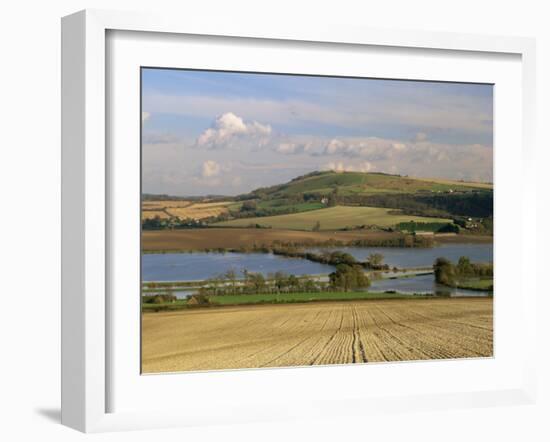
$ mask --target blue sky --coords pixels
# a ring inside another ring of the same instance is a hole
[[[263,186],[279,183],[309,171],[326,169],[387,172],[413,176],[484,181],[492,181],[492,118],[493,88],[489,85],[307,76],[154,69],[142,69],[143,192],[181,195],[238,194]]]

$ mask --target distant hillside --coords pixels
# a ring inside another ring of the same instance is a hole
[[[147,229],[169,228],[193,228],[208,224],[223,226],[253,226],[306,230],[315,228],[324,230],[329,229],[354,228],[358,226],[376,226],[384,228],[410,222],[440,224],[453,223],[461,227],[487,234],[492,233],[493,193],[491,184],[454,181],[421,179],[380,173],[338,172],[327,171],[312,173],[297,177],[286,183],[258,189],[236,197],[211,196],[178,198],[165,195],[142,195],[143,219]]]
[[[493,213],[493,193],[491,184],[445,180],[417,178],[380,173],[342,172],[327,171],[312,173],[295,178],[283,184],[258,189],[235,198],[240,201],[255,200],[255,207],[246,213],[247,206],[238,217],[266,216],[281,213],[289,213],[306,211],[335,206],[366,206],[401,210],[403,214],[443,218],[456,217],[470,217],[491,218]]]
[[[438,193],[467,192],[475,190],[485,190],[493,188],[490,184],[482,183],[468,183],[458,181],[419,179],[402,176],[379,173],[341,172],[325,171],[327,172],[314,172],[294,179],[287,183],[258,189],[245,195],[241,195],[239,199],[261,198],[266,199],[287,198],[297,194],[304,194],[329,195],[335,188],[340,196],[351,195],[369,195],[385,193]]]

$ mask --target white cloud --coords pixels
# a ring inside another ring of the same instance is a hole
[[[267,139],[272,131],[271,126],[262,124],[255,121],[250,122],[246,122],[240,117],[231,112],[227,112],[216,118],[211,128],[206,129],[196,140],[196,145],[208,148],[225,148],[232,147],[237,141],[241,141],[245,138],[255,141],[256,144],[261,145],[265,144]]]
[[[150,117],[151,114],[148,112],[143,111],[142,114],[142,122],[143,122],[147,121]]]
[[[327,145],[325,149],[325,153],[330,155],[333,154],[337,154],[346,150],[346,146],[345,143],[340,140],[336,139],[332,139]]]
[[[202,166],[202,170],[201,174],[203,178],[207,178],[212,177],[219,175],[221,168],[220,164],[212,160],[208,160],[203,162]]]
[[[297,142],[292,142],[288,141],[286,142],[281,142],[275,147],[275,151],[282,154],[298,154],[306,152],[311,148],[311,145]]]
[[[406,149],[407,147],[407,145],[403,143],[395,143],[392,145],[393,149],[394,149],[398,151],[402,151]]]
[[[422,142],[427,140],[428,139],[428,135],[426,133],[422,132],[418,132],[415,136],[415,141],[418,142]]]
[[[337,172],[367,172],[372,171],[376,168],[368,161],[358,163],[350,164],[340,161],[336,162],[330,162],[324,166],[324,170],[331,170]]]
[[[365,137],[363,138],[343,138],[330,140],[326,145],[323,152],[326,155],[338,155],[348,157],[361,157],[366,158],[371,161],[386,159],[392,156],[397,152],[405,150],[408,147],[404,143],[393,140],[374,137]]]

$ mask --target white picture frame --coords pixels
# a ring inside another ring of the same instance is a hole
[[[189,413],[175,408],[170,410],[111,411],[109,404],[109,393],[112,388],[109,375],[113,358],[107,331],[112,321],[108,298],[110,257],[108,247],[113,230],[109,229],[110,207],[108,136],[105,123],[109,117],[107,65],[107,32],[147,32],[168,35],[210,36],[292,42],[365,46],[383,48],[425,49],[474,53],[480,58],[485,54],[507,54],[521,57],[521,121],[516,121],[521,130],[521,156],[525,187],[521,188],[522,220],[535,219],[535,192],[525,190],[534,188],[534,174],[529,172],[534,166],[535,47],[533,39],[408,31],[395,31],[311,25],[301,28],[257,27],[253,24],[210,23],[202,20],[105,11],[87,10],[62,18],[62,355],[62,424],[86,432],[208,424],[212,417]],[[499,388],[484,389],[480,387],[459,393],[436,391],[423,395],[395,395],[372,397],[328,397],[322,401],[311,402],[308,407],[291,405],[253,410],[251,400],[241,403],[233,398],[233,406],[244,413],[219,413],[217,422],[243,422],[330,415],[337,402],[340,414],[366,414],[376,409],[391,412],[414,409],[449,408],[495,405],[507,403],[533,403],[536,394],[535,368],[529,354],[533,354],[535,339],[527,340],[522,358],[522,376]],[[521,282],[523,314],[519,321],[525,336],[535,336],[536,302],[534,281],[523,277]],[[523,221],[519,228],[521,256],[534,255],[534,233]],[[257,371],[244,371],[238,376],[245,381],[259,376]],[[286,379],[298,376],[297,371],[284,370]],[[527,271],[526,260],[522,259],[523,272]],[[347,370],[344,366],[331,370]],[[164,383],[170,385],[169,375]]]

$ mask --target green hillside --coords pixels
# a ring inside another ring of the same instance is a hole
[[[337,187],[339,195],[365,195],[385,193],[429,193],[452,192],[465,192],[474,190],[491,188],[491,185],[480,183],[472,183],[419,179],[379,173],[343,172],[326,171],[328,172],[316,172],[296,178],[287,183],[270,187],[257,189],[246,196],[274,199],[287,198],[293,195],[306,193],[317,194],[328,194]]]

